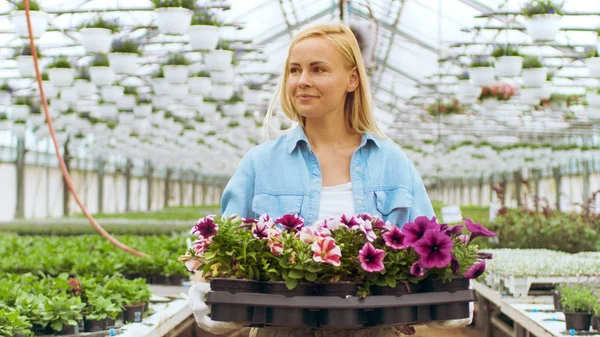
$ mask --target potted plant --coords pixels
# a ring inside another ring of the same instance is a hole
[[[218,100],[223,101],[230,99],[232,97],[234,90],[234,88],[232,84],[218,84],[214,83],[212,87],[211,95],[214,99]]]
[[[8,119],[8,117],[6,113],[2,112],[0,112],[0,130],[3,131],[7,131],[11,129],[12,125],[12,121]]]
[[[524,82],[524,87],[540,87],[544,85],[546,81],[547,75],[547,69],[543,67],[541,60],[536,56],[527,55],[529,56],[524,56],[522,75]]]
[[[592,329],[598,331],[600,326],[600,295],[595,302],[592,307],[592,315],[593,313],[592,320]]]
[[[13,120],[25,120],[29,115],[31,111],[31,102],[29,97],[18,96],[12,105],[8,109],[9,114],[12,116]]]
[[[136,105],[137,96],[138,96],[137,90],[136,88],[131,86],[128,86],[124,88],[122,97],[116,102],[117,104],[117,108],[120,110],[133,110]]]
[[[138,56],[142,54],[142,53],[138,44],[134,39],[121,38],[112,42],[111,51],[108,55],[110,66],[116,74],[126,74],[130,75],[134,74],[137,69]]]
[[[482,88],[482,91],[479,99],[486,108],[492,108],[496,107],[499,101],[507,101],[511,99],[515,95],[517,91],[516,87],[508,83],[504,82],[497,82],[491,86]]]
[[[110,103],[114,103],[116,104],[124,95],[124,87],[120,86],[118,82],[114,84],[116,85],[109,86],[105,86],[101,87],[101,96],[104,101]]]
[[[526,27],[527,34],[531,36],[534,41],[551,41],[555,40],[557,34],[559,33],[563,2],[558,0],[529,0],[521,10],[521,14],[527,18]]]
[[[194,0],[151,0],[155,8],[154,12],[157,14],[157,24],[159,32],[163,34],[174,35],[181,35],[186,34],[189,28],[194,10],[196,10],[196,4]]]
[[[234,51],[227,49],[221,41],[221,49],[215,49],[203,54],[207,70],[211,72],[214,71],[224,71],[230,69],[232,66]]]
[[[162,65],[162,69],[164,74],[165,79],[171,84],[182,84],[187,82],[189,75],[189,62],[183,54],[172,53],[174,54],[170,54],[168,60]]]
[[[523,58],[520,54],[518,50],[507,45],[502,45],[496,47],[492,53],[492,57],[496,59],[495,67],[496,71],[496,75],[500,77],[515,77],[520,75],[522,68]]]
[[[96,53],[107,54],[110,50],[113,34],[120,30],[120,25],[118,19],[110,20],[105,20],[100,14],[98,17],[89,21],[81,26],[79,31],[81,35],[81,42],[87,53]]]
[[[8,83],[3,83],[0,87],[0,105],[8,105],[12,97],[14,90]]]
[[[204,8],[199,10],[192,16],[191,26],[189,29],[189,40],[193,51],[208,51],[213,50],[216,48],[219,41],[219,28],[220,24],[216,15],[216,14]]]
[[[96,86],[90,82],[90,75],[87,68],[83,67],[79,69],[77,77],[74,82],[74,87],[77,93],[81,97],[88,97],[93,96],[96,92]]]
[[[483,87],[491,85],[494,81],[494,69],[491,62],[488,57],[482,56],[478,57],[472,61],[469,67],[469,74],[472,81],[474,85]]]
[[[137,98],[136,106],[133,109],[134,115],[138,116],[139,117],[145,117],[149,116],[152,112],[152,100],[146,96],[141,96]]]
[[[586,100],[589,106],[595,108],[600,108],[600,89],[598,88],[590,88],[586,90]]]
[[[115,80],[115,75],[112,69],[109,64],[109,60],[106,54],[96,54],[92,60],[89,65],[89,73],[92,83],[99,87],[104,86],[108,86],[113,84]]]
[[[229,116],[233,116],[242,117],[246,111],[246,105],[240,94],[236,91],[226,103],[222,108],[224,113]]]
[[[592,309],[597,300],[593,293],[593,289],[590,285],[581,283],[575,283],[571,284],[562,284],[559,288],[561,296],[561,303],[565,317],[566,327],[567,331],[573,329],[577,331],[588,331],[591,325]]]
[[[585,48],[584,54],[583,56],[591,77],[596,77],[596,78],[600,77],[600,59],[597,48]]]
[[[206,71],[199,71],[199,72],[192,74],[188,80],[189,88],[192,93],[197,95],[208,96],[212,90],[212,83],[210,77],[210,73]]]
[[[52,328],[57,335],[66,335],[79,333],[79,323],[77,323],[83,319],[82,311],[86,304],[81,302],[81,297],[77,296],[69,296],[63,293],[54,295],[52,298],[47,298],[44,304],[44,311],[41,318]]]
[[[41,10],[37,1],[33,0],[29,1],[30,13],[33,37],[35,38],[39,38],[46,32],[48,25],[48,17],[46,13]],[[11,13],[12,23],[15,27],[15,30],[18,36],[25,38],[29,36],[27,21],[25,14],[25,7],[23,1],[17,1],[15,9]]]
[[[232,68],[222,71],[211,71],[210,73],[210,77],[213,82],[213,83],[228,84],[232,84],[234,80],[234,75],[235,77],[234,70]]]
[[[162,66],[158,68],[158,70],[153,73],[152,74],[152,87],[155,94],[161,96],[165,95],[169,95],[170,91],[169,86],[169,82],[165,79],[163,67]]]
[[[173,100],[178,101],[182,101],[188,96],[189,92],[189,87],[187,83],[184,83],[180,84],[169,84],[169,95]]]
[[[118,313],[120,308],[113,302],[109,299],[91,292],[88,296],[88,303],[84,310],[84,324],[86,332],[93,332],[106,330],[107,326],[107,318],[110,316],[114,316]]]
[[[36,77],[33,57],[31,51],[30,44],[25,44],[16,58],[17,63],[17,67],[19,71],[23,77]],[[36,50],[38,59],[42,59],[42,55],[36,46]],[[40,62],[40,71],[42,71],[41,64]]]
[[[29,321],[28,317],[24,316],[17,310],[9,308],[0,308],[0,336],[24,336],[31,332],[32,325]]]
[[[57,87],[68,87],[72,85],[74,80],[74,72],[71,64],[66,57],[59,57],[47,66],[50,81]]]

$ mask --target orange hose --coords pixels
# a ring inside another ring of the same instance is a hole
[[[32,30],[30,14],[29,0],[23,0],[26,16],[29,35],[29,40],[31,51],[33,57],[35,70],[45,117],[49,128],[49,132],[52,139],[56,154],[65,182],[80,208],[86,217],[99,234],[104,237],[114,245],[120,249],[131,254],[141,257],[152,257],[144,253],[135,250],[125,245],[114,238],[100,226],[88,211],[81,201],[75,190],[64,160],[60,152],[53,125],[52,120],[49,114],[48,107],[43,87],[42,79],[39,67],[37,53],[35,46]]]

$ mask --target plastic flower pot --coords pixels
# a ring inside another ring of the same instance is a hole
[[[442,282],[441,280],[432,278],[428,278],[424,279],[421,283],[421,287],[419,292],[449,292],[451,293],[463,290],[469,290],[470,280],[463,277],[458,277],[446,282]]]
[[[171,103],[172,99],[170,96],[162,95],[152,96],[152,104],[158,109],[166,109]]]
[[[494,68],[490,67],[476,67],[474,68],[469,68],[469,75],[471,80],[474,85],[483,87],[492,85],[495,81],[494,72]]]
[[[304,316],[309,316],[310,311],[305,309],[299,308],[291,308],[271,307],[267,307],[267,323],[272,325],[295,326],[302,326],[306,324],[310,326],[310,321]],[[212,311],[212,305],[211,308]]]
[[[137,71],[138,55],[133,53],[108,53],[109,62],[110,66],[113,71],[118,74],[126,74],[133,75]]]
[[[102,98],[105,102],[112,103],[117,103],[124,95],[124,88],[120,86],[105,86],[101,88],[101,94]]]
[[[79,325],[71,326],[73,325],[63,325],[63,326],[62,330],[58,331],[55,331],[55,334],[58,335],[72,335],[79,334],[80,332],[80,330]]]
[[[517,56],[502,56],[497,59],[495,66],[496,75],[500,77],[515,77],[520,75],[522,69],[523,57]]]
[[[539,87],[543,86],[546,82],[547,74],[547,68],[531,68],[522,70],[522,75],[524,82],[524,87]]]
[[[311,296],[315,294],[315,286],[310,283],[299,283],[294,289],[290,290],[286,287],[285,282],[279,281],[269,282],[265,284],[264,292],[268,294],[274,294],[283,295],[288,297],[297,296]]]
[[[84,97],[88,97],[94,95],[96,91],[96,88],[94,84],[86,80],[80,79],[74,81],[74,87],[75,88],[79,96]]]
[[[233,51],[225,50],[213,50],[204,54],[204,59],[206,66],[209,71],[222,71],[230,69],[232,67],[231,63],[233,55]]]
[[[79,95],[77,90],[73,87],[65,87],[60,90],[61,94],[61,98],[65,101],[72,104],[73,103],[77,102],[79,99]]]
[[[203,97],[202,95],[190,94],[185,98],[184,103],[190,107],[196,109],[199,105],[203,104]],[[223,109],[225,114],[227,114],[225,107]]]
[[[181,101],[185,99],[189,93],[189,88],[188,84],[184,83],[185,84],[170,84],[169,87],[169,93],[170,97],[174,99],[174,100]]]
[[[90,320],[84,319],[84,331],[87,332],[94,332],[103,331],[107,329],[107,319],[105,318],[106,319],[94,320]]]
[[[87,53],[100,53],[105,54],[109,53],[113,37],[112,36],[112,32],[110,29],[102,28],[83,28],[80,30],[81,38],[81,42]]]
[[[321,311],[320,324],[323,327],[334,327],[357,328],[362,327],[363,321],[365,320],[364,316],[365,314],[364,310],[354,309],[329,309]]]
[[[29,55],[20,55],[16,57],[17,65],[17,67],[19,71],[23,77],[35,77],[35,71],[33,59],[33,56]],[[44,70],[43,69],[40,62],[40,71]]]
[[[124,95],[118,100],[117,104],[117,108],[123,110],[131,110],[135,107],[136,101],[136,97],[133,95],[126,94],[128,95]]]
[[[124,322],[140,322],[142,321],[144,306],[145,308],[145,303],[139,303],[135,304],[129,305],[124,306],[123,317]]]
[[[182,84],[187,82],[189,75],[189,67],[185,65],[165,65],[163,68],[164,76],[168,83],[173,84]]]
[[[251,321],[253,316],[254,307],[244,305],[226,304],[211,304],[211,319],[219,321],[225,321],[244,322]]]
[[[184,281],[185,277],[181,275],[172,275],[168,278],[170,286],[171,285],[178,286],[182,286]]]
[[[410,283],[406,284],[398,281],[396,288],[392,288],[387,286],[383,287],[377,286],[372,286],[372,295],[384,295],[401,296],[407,294],[418,292],[420,284],[414,284]]]
[[[162,8],[156,8],[154,11],[157,17],[156,23],[160,33],[170,35],[185,35],[190,27],[193,11],[189,9],[180,7],[164,7]]]
[[[551,90],[551,83],[547,81],[543,86],[536,88],[535,89],[535,96],[540,99],[549,99],[551,95],[552,91]]]
[[[213,83],[218,83],[231,84],[234,80],[234,73],[233,69],[227,69],[229,70],[219,71],[214,71],[210,72],[210,77]]]
[[[74,72],[72,68],[53,68],[48,70],[49,80],[57,87],[67,87],[72,86],[74,79]]]
[[[213,50],[217,47],[219,40],[220,34],[219,27],[215,26],[197,25],[193,25],[188,29],[189,41],[193,51],[208,51]]]
[[[600,57],[592,57],[594,58],[589,58],[585,59],[585,62],[587,66],[589,71],[589,75],[592,77],[596,77],[596,78],[600,77]]]
[[[369,315],[369,325],[382,325],[401,324],[405,324],[414,323],[419,321],[419,307],[413,306],[405,306],[403,307],[381,308],[374,310],[372,315]]]
[[[39,11],[30,11],[30,15],[32,28],[32,31],[34,38],[39,38],[46,32],[48,25],[48,16],[45,12]],[[27,37],[29,36],[26,16],[24,11],[18,10],[20,11],[13,11],[11,14],[12,19],[12,23],[15,27],[15,31],[18,36],[23,37]]]
[[[7,131],[12,129],[13,122],[10,120],[3,120],[5,121],[0,121],[0,131]]]
[[[58,90],[55,85],[51,83],[53,82],[47,81],[43,81],[44,92],[46,97],[46,99],[53,99],[57,97],[58,95]]]
[[[556,14],[537,14],[539,15],[534,15],[526,21],[526,31],[529,36],[535,41],[551,41],[555,39],[560,30],[560,26],[561,16]]]
[[[238,279],[216,278],[213,278],[210,283],[212,291],[223,291],[235,294],[236,293],[259,293],[263,292],[263,283],[258,281]]]
[[[599,316],[592,316],[591,324],[592,328],[592,330],[598,331],[599,330],[600,318]]]
[[[562,311],[563,308],[562,308],[560,292],[558,291],[554,291],[553,294],[553,301],[555,310],[560,311]]]
[[[200,95],[207,96],[211,93],[212,89],[212,82],[210,78],[206,77],[192,77],[188,79],[188,85],[190,89],[190,91],[194,94]]]
[[[156,78],[152,79],[152,86],[153,90],[156,95],[168,95],[170,91],[169,86],[169,82],[164,78]]]
[[[115,74],[111,67],[105,66],[95,66],[89,68],[89,71],[91,82],[97,86],[108,86],[113,84],[115,80]]]
[[[600,107],[600,94],[599,94],[596,92],[587,92],[586,95],[586,99],[590,107],[592,107],[596,108]]]
[[[106,320],[106,326],[107,328],[114,327],[116,324],[116,319],[113,319],[109,317]],[[122,314],[123,313],[119,314],[122,315]]]
[[[233,85],[227,84],[214,84],[213,87],[211,95],[214,99],[219,100],[226,100],[230,99],[233,94],[234,89]]]
[[[116,118],[118,114],[118,110],[115,104],[99,104],[98,109],[99,113],[102,118]]]
[[[359,283],[353,282],[338,282],[336,283],[327,283],[318,285],[316,289],[316,294],[324,296],[333,296],[345,298],[347,296],[356,296],[358,289]]]
[[[573,329],[577,331],[588,331],[590,327],[591,323],[592,314],[588,312],[583,313],[579,312],[564,312],[565,317],[566,329],[567,331]]]
[[[141,105],[136,105],[133,109],[134,115],[140,117],[145,117],[149,116],[152,112],[152,105],[150,104],[139,104]]]
[[[521,100],[523,104],[531,105],[535,105],[539,104],[540,99],[536,96],[537,92],[535,88],[522,88],[520,92],[520,94]]]
[[[26,119],[29,115],[31,110],[30,106],[26,105],[13,105],[9,106],[8,111],[8,112],[11,117],[16,120],[21,120]]]
[[[119,123],[125,125],[130,125],[134,123],[135,117],[133,114],[129,113],[119,113],[118,116]]]
[[[202,104],[197,107],[198,111],[204,116],[211,116],[216,114],[217,108],[217,104],[212,102],[202,102]]]

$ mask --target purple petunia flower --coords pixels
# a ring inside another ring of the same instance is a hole
[[[377,237],[377,236],[373,230],[372,224],[371,221],[358,218],[357,220],[359,224],[359,229],[364,233],[366,237],[369,242],[373,242]]]
[[[451,262],[450,262],[452,274],[456,275],[458,272],[460,265],[455,255],[453,253],[452,255]]]
[[[381,218],[377,217],[373,217],[371,221],[372,225],[373,223],[373,228],[385,230],[388,230],[392,227],[388,227],[388,224],[382,220]],[[390,226],[392,224],[390,223],[389,223]]]
[[[463,225],[457,225],[453,226],[441,225],[442,229],[440,230],[443,232],[447,235],[453,238],[457,236],[461,235],[463,229]]]
[[[470,240],[470,236],[465,234],[463,234],[459,236],[460,241],[464,244],[466,245],[468,244]]]
[[[357,218],[353,216],[349,216],[345,214],[343,214],[340,219],[340,222],[350,229],[355,229],[359,227],[359,223],[357,222]]]
[[[361,250],[359,250],[359,254],[358,256],[362,269],[368,272],[379,272],[384,270],[383,260],[385,256],[385,251],[380,249],[376,249],[372,244],[367,242],[363,246]]]
[[[266,222],[260,221],[256,223],[255,223],[252,228],[252,232],[253,236],[260,240],[269,238],[270,231],[272,228],[272,223],[270,222]]]
[[[418,261],[417,261],[413,263],[410,269],[410,273],[411,275],[416,277],[420,277],[424,276],[425,272],[425,270],[422,266]]]
[[[381,235],[382,236],[386,245],[394,250],[399,250],[409,248],[404,244],[405,236],[402,232],[398,227],[393,227],[391,230]]]
[[[214,215],[210,215],[205,217],[198,220],[190,232],[190,235],[199,235],[206,239],[210,238],[216,234],[218,230],[218,224],[214,222]]]
[[[405,239],[404,243],[408,246],[412,246],[421,239],[427,230],[435,229],[439,229],[439,224],[437,224],[435,216],[431,220],[425,216],[418,216],[414,222],[409,222],[405,224],[402,228],[403,232],[405,235]]]
[[[258,220],[257,219],[249,218],[242,218],[242,223],[245,225],[252,225],[258,222]]]
[[[465,278],[471,279],[475,279],[481,276],[485,271],[486,263],[485,265],[485,260],[482,260],[482,261],[473,265],[464,275]]]
[[[413,246],[415,250],[421,257],[420,261],[422,266],[427,269],[434,268],[442,268],[448,265],[451,261],[451,253],[453,246],[452,240],[447,236],[438,230],[427,230],[422,239],[416,242]]]
[[[477,255],[478,253],[478,258],[481,259],[492,259],[493,254],[488,252],[478,252]]]
[[[285,231],[292,232],[297,232],[301,230],[304,225],[304,219],[300,216],[297,214],[285,214],[280,218],[276,219],[275,223],[276,223],[283,226]]]
[[[490,237],[497,236],[497,233],[491,231],[484,227],[480,224],[476,224],[468,218],[462,218],[465,223],[467,228],[471,233],[470,241],[477,237]]]

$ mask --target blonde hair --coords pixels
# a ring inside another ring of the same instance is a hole
[[[308,38],[321,37],[331,42],[341,54],[348,69],[357,68],[359,79],[358,87],[352,92],[347,93],[344,109],[347,125],[352,130],[359,134],[371,133],[383,138],[387,138],[375,121],[372,105],[372,99],[367,75],[358,43],[352,31],[346,26],[342,24],[318,24],[301,30],[292,40],[288,52],[284,68],[274,95],[270,102],[265,119],[264,125],[267,136],[271,134],[270,129],[271,119],[279,103],[285,115],[291,120],[305,126],[305,119],[294,107],[291,99],[286,89],[288,80],[290,51],[297,43]]]

